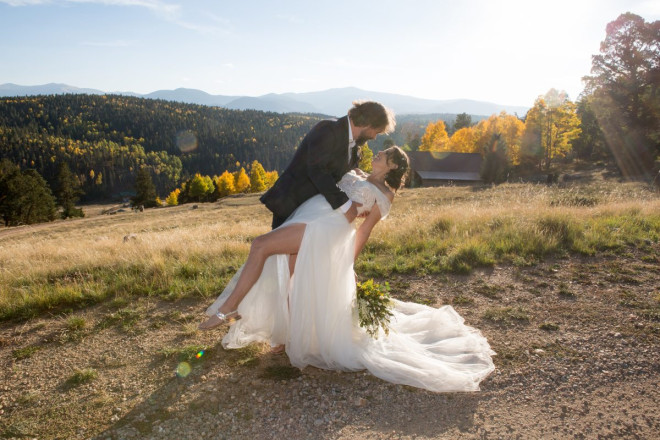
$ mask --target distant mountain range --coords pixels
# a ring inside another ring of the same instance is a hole
[[[376,100],[393,109],[396,114],[463,113],[474,115],[490,116],[503,110],[510,114],[524,115],[529,107],[496,104],[488,102],[463,99],[449,100],[431,100],[396,94],[368,91],[352,87],[338,88],[315,92],[298,93],[268,94],[256,97],[238,96],[212,95],[200,90],[181,88],[174,90],[161,90],[146,94],[139,94],[131,92],[106,92],[101,90],[80,88],[64,84],[53,83],[33,86],[24,86],[8,83],[0,85],[0,97],[40,95],[75,94],[113,94],[221,107],[238,110],[256,110],[283,113],[315,113],[333,116],[344,115],[355,99],[365,99]]]

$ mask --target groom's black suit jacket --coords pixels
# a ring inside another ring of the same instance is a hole
[[[304,138],[295,153],[291,161],[272,188],[267,191],[260,199],[273,214],[273,229],[281,224],[304,202],[315,195],[321,193],[334,210],[348,201],[348,196],[338,188],[336,184],[346,172],[358,165],[359,158],[353,157],[350,164],[348,158],[348,120],[346,116],[335,120],[325,120],[316,124]]]

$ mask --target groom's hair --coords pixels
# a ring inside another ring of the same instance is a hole
[[[392,110],[375,101],[358,100],[353,102],[353,106],[348,112],[350,119],[355,126],[360,127],[365,127],[369,126],[378,129],[382,129],[381,132],[387,134],[393,132],[396,124],[395,118]]]

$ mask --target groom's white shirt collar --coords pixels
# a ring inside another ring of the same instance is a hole
[[[348,161],[350,164],[352,153],[352,148],[355,144],[355,142],[351,128],[351,123],[350,118],[347,114],[348,126]]]

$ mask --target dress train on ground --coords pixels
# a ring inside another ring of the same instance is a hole
[[[367,369],[374,375],[389,382],[414,386],[437,392],[477,391],[480,382],[495,369],[491,357],[495,354],[479,331],[464,324],[463,318],[449,305],[438,308],[395,300],[389,335],[374,339],[359,326],[355,309],[356,291],[353,263],[355,240],[355,229],[339,210],[333,210],[322,195],[316,195],[300,206],[280,228],[301,223],[306,225],[293,276],[289,277],[288,255],[274,255],[267,259],[261,276],[239,305],[238,311],[242,318],[231,325],[223,340],[224,348],[239,348],[253,342],[267,342],[274,346],[284,344],[291,364],[302,369],[309,365],[325,369],[351,371]],[[209,317],[216,312],[232,291],[240,274],[240,269],[219,297],[207,310]]]

